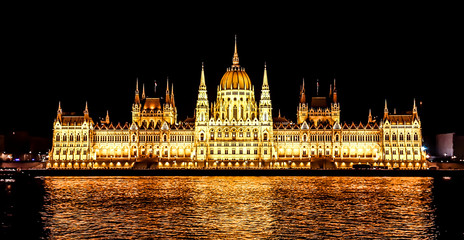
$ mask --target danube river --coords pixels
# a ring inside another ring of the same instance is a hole
[[[462,182],[454,183],[450,180],[414,177],[171,177],[42,177],[37,186],[25,187],[30,189],[14,189],[15,186],[2,189],[2,232],[1,239],[201,239],[398,239],[458,239],[464,237],[462,227],[463,212],[462,199]]]

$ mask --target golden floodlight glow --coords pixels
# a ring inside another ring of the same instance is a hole
[[[340,109],[336,80],[330,85],[328,94],[319,93],[311,97],[306,91],[307,85],[303,79],[299,95],[294,98],[299,99],[295,123],[280,114],[280,110],[273,109],[271,98],[266,64],[264,64],[262,81],[252,81],[239,62],[237,40],[235,38],[232,64],[226,71],[216,89],[216,99],[209,101],[205,75],[205,65],[202,63],[194,116],[181,121],[177,120],[177,110],[173,85],[166,79],[166,91],[163,97],[149,97],[150,93],[146,93],[144,83],[140,95],[138,78],[136,82],[131,123],[111,123],[108,111],[106,117],[97,122],[90,117],[87,102],[82,116],[64,114],[59,102],[57,114],[53,127],[53,145],[46,167],[51,168],[83,169],[88,168],[303,168],[312,169],[350,168],[358,164],[393,168],[414,169],[427,168],[426,154],[422,144],[422,128],[415,101],[412,101],[412,111],[405,114],[391,114],[385,100],[384,115],[381,120],[374,120],[369,109],[366,121],[358,124],[340,121]],[[260,94],[256,96],[254,83],[258,83]],[[319,81],[312,82],[319,88]]]

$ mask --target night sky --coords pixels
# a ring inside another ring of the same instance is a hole
[[[464,132],[461,122],[463,49],[462,26],[452,7],[436,9],[430,5],[426,10],[413,7],[407,9],[343,14],[332,13],[313,15],[315,10],[299,15],[298,19],[285,19],[269,13],[261,17],[241,17],[239,21],[221,21],[218,17],[188,18],[179,22],[174,14],[166,18],[145,13],[136,18],[115,14],[102,16],[100,12],[82,14],[66,12],[40,14],[27,12],[8,20],[3,32],[2,56],[1,105],[0,133],[25,130],[34,135],[48,137],[52,134],[52,125],[60,100],[64,112],[83,112],[87,100],[91,117],[96,121],[109,111],[111,122],[130,122],[136,79],[145,84],[147,97],[154,97],[154,80],[158,82],[157,96],[164,96],[167,76],[173,84],[179,121],[193,115],[196,101],[202,62],[204,62],[207,88],[210,102],[215,101],[217,87],[223,74],[232,63],[234,35],[238,35],[238,51],[241,66],[245,68],[255,88],[255,97],[259,100],[265,61],[267,65],[272,102],[275,117],[280,109],[283,116],[295,121],[300,84],[305,78],[307,95],[315,96],[317,78],[320,83],[320,95],[327,95],[332,82],[336,77],[342,122],[366,122],[370,107],[374,116],[382,117],[385,98],[391,113],[395,107],[398,113],[412,110],[414,97],[418,104],[424,135],[448,132]]]

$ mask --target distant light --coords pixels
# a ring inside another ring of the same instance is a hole
[[[15,161],[20,161],[20,159],[18,158],[16,158]]]

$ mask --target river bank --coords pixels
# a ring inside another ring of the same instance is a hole
[[[33,169],[29,170],[22,170],[26,173],[32,176],[370,176],[413,177],[453,177],[464,178],[464,170],[334,170],[319,170],[297,169],[150,169],[146,170],[132,169],[82,169],[78,170],[38,169]]]

